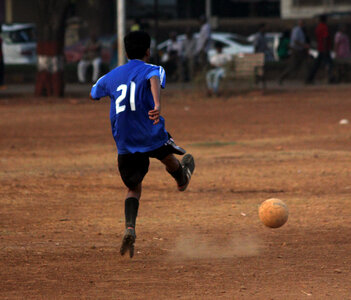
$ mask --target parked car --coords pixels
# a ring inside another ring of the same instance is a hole
[[[37,59],[36,50],[36,45],[35,24],[14,23],[9,25],[2,25],[3,50],[4,62],[6,64],[36,64]]]
[[[223,45],[223,52],[232,55],[240,53],[253,53],[254,50],[253,43],[249,41],[244,37],[240,35],[231,33],[227,33],[213,32],[211,35],[211,41],[210,48],[207,54],[209,58],[213,56],[216,51],[214,45],[217,41]],[[168,59],[167,50],[167,46],[170,40],[164,41],[157,46],[157,49],[160,56],[162,62],[166,62]],[[178,41],[184,41],[186,37],[184,34],[176,36]],[[194,34],[195,40],[198,36],[198,33]]]

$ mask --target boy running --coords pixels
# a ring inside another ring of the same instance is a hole
[[[129,60],[126,64],[114,69],[104,76],[100,78],[92,88],[90,98],[98,101],[101,97],[109,96],[111,100],[110,117],[113,136],[117,146],[118,154],[118,166],[121,177],[128,190],[125,202],[125,224],[126,228],[119,253],[123,255],[128,251],[131,258],[134,254],[134,244],[136,237],[135,230],[136,220],[142,188],[142,181],[148,170],[150,157],[160,160],[166,167],[167,172],[176,180],[179,191],[184,191],[187,187],[195,167],[194,159],[191,154],[186,154],[180,163],[173,154],[184,155],[186,151],[177,146],[165,128],[165,121],[161,116],[160,87],[165,88],[165,70],[160,66],[151,65],[147,63],[150,57],[150,37],[147,33],[140,31],[134,31],[125,36],[124,41],[126,53]]]

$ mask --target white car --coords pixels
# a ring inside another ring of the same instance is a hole
[[[217,41],[223,45],[223,52],[232,55],[242,53],[253,53],[254,51],[253,43],[249,41],[244,37],[237,34],[213,32],[211,35],[211,41],[210,48],[207,52],[209,60],[216,52],[214,45]],[[168,60],[167,50],[167,46],[170,40],[166,40],[158,45],[157,48],[160,54],[162,63]],[[177,35],[177,40],[180,42],[185,40],[186,37],[184,33],[183,35]],[[197,32],[193,37],[197,38],[198,34]]]
[[[2,45],[4,61],[5,64],[35,64],[37,60],[36,49],[37,44],[35,37],[35,24],[24,24],[16,23],[9,25],[2,25],[2,31],[3,45]]]

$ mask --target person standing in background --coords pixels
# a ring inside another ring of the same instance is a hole
[[[297,71],[307,60],[308,56],[308,52],[309,46],[306,42],[306,37],[303,28],[304,24],[302,20],[299,20],[296,26],[292,30],[290,39],[290,43],[291,55],[289,59],[288,64],[286,68],[281,75],[279,80],[279,84],[282,85],[285,79],[293,73]]]
[[[328,70],[328,82],[332,84],[334,80],[332,70],[333,66],[333,62],[331,57],[331,53],[332,43],[331,37],[327,23],[327,15],[322,15],[319,19],[319,23],[315,31],[316,38],[317,42],[318,52],[318,56],[314,63],[306,80],[306,84],[313,84],[315,76],[320,67],[326,65]]]
[[[285,30],[279,40],[279,43],[277,51],[280,62],[285,60],[289,57],[290,53],[290,34],[289,30]]]
[[[97,39],[96,34],[92,33],[90,39],[86,45],[82,60],[78,63],[78,79],[80,83],[85,83],[86,81],[86,74],[88,66],[91,65],[93,66],[93,70],[92,81],[95,83],[99,77],[101,64],[102,60],[101,57],[101,45],[99,41]]]
[[[109,64],[109,69],[111,70],[117,67],[118,65],[118,40],[116,39],[117,40],[113,41],[111,52],[111,56]]]
[[[347,72],[347,65],[351,65],[351,59],[350,42],[349,38],[346,33],[347,30],[346,25],[340,25],[338,30],[334,38],[334,50],[335,54],[336,72],[336,77],[337,75],[336,81],[341,83],[346,76]]]
[[[266,25],[263,23],[259,25],[259,28],[257,34],[256,32],[254,43],[254,49],[255,53],[264,53],[265,57],[265,62],[272,61],[274,60],[273,54],[271,50],[269,48],[265,37]]]
[[[171,80],[179,80],[180,78],[180,74],[181,66],[180,68],[181,61],[181,57],[180,59],[182,44],[177,38],[177,33],[175,32],[171,32],[170,35],[170,40],[168,41],[167,48],[168,60],[166,65],[166,69],[168,73]]]
[[[212,67],[214,68],[207,72],[206,77],[208,92],[208,96],[216,95],[217,97],[219,94],[219,88],[220,80],[226,75],[225,71],[225,67],[232,59],[232,58],[229,54],[223,53],[223,47],[222,43],[218,42],[217,41],[215,45],[216,53],[210,59],[210,63]]]
[[[200,17],[200,22],[201,26],[198,38],[196,42],[195,54],[196,60],[197,69],[201,70],[207,67],[208,64],[207,53],[209,49],[211,40],[211,28],[210,24],[204,15]]]
[[[190,81],[193,79],[194,71],[194,57],[196,42],[189,28],[186,33],[186,37],[182,44],[182,56],[184,69],[183,73],[183,77],[184,81]]]
[[[350,46],[350,42],[349,38],[346,33],[346,25],[341,25],[340,24],[339,29],[335,35],[334,41],[334,45],[335,57],[339,59],[349,58],[351,57]]]
[[[2,90],[6,88],[4,85],[4,61],[2,47],[2,35],[1,37],[2,29],[2,25],[0,22],[0,90]]]

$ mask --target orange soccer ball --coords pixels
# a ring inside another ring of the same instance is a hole
[[[288,208],[284,202],[279,199],[275,198],[265,200],[260,206],[259,209],[259,217],[263,224],[271,228],[276,228],[280,227],[285,224],[288,219],[288,217],[289,213]]]

